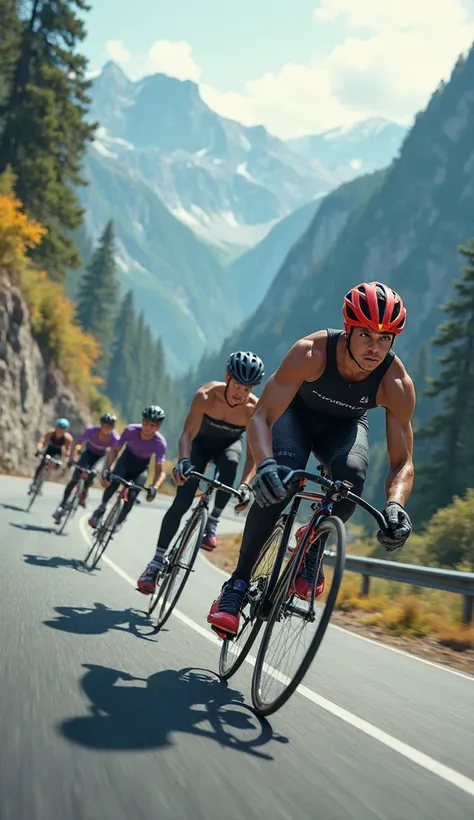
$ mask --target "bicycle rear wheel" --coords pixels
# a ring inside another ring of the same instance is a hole
[[[117,501],[105,521],[94,533],[91,547],[87,553],[84,563],[91,570],[95,569],[113,537],[120,510],[120,501]]]
[[[71,495],[66,503],[67,503],[67,510],[60,523],[57,530],[57,534],[60,535],[64,532],[66,525],[75,513],[77,509],[79,500],[79,496],[78,489],[77,485],[73,489]]]
[[[156,630],[161,629],[169,618],[181,595],[196,560],[204,533],[208,514],[204,507],[196,509],[184,531],[182,537],[175,550],[172,554],[168,573],[164,579],[155,606],[159,601],[161,604],[156,624]]]
[[[331,516],[321,520],[316,529],[312,549],[318,551],[318,567],[322,568],[324,553],[329,551],[334,554],[334,565],[331,578],[321,599],[309,603],[297,598],[292,591],[305,544],[303,543],[288,564],[275,590],[271,611],[260,646],[252,678],[252,701],[257,713],[265,717],[274,713],[286,703],[303,679],[318,650],[327,628],[336,600],[344,569],[346,536],[344,524],[338,517]],[[305,631],[307,640],[299,642]],[[310,628],[316,624],[315,631]]]
[[[276,525],[271,535],[263,547],[252,572],[248,595],[241,613],[241,625],[235,637],[224,637],[219,658],[219,674],[222,678],[227,679],[234,675],[245,660],[260,631],[263,621],[259,614],[261,607],[261,603],[267,592],[270,579],[279,553],[284,532],[284,522],[281,518]]]
[[[163,594],[173,562],[173,557],[177,550],[186,529],[186,523],[175,537],[174,541],[169,549],[167,549],[163,567],[160,571],[158,575],[155,592],[150,595],[148,609],[148,616],[152,615]]]
[[[36,498],[39,494],[45,480],[45,472],[44,467],[38,477],[35,484],[35,489],[30,498],[29,504],[26,509],[26,513],[30,511]]]

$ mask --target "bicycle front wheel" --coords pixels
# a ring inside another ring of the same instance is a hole
[[[260,631],[263,621],[259,615],[261,604],[268,591],[268,586],[280,551],[284,530],[284,522],[280,520],[262,549],[252,572],[248,595],[241,613],[241,623],[238,633],[233,637],[225,637],[222,644],[219,661],[219,674],[223,679],[228,679],[238,671],[247,656]]]
[[[260,646],[252,678],[252,701],[257,713],[266,717],[282,707],[296,690],[306,674],[317,652],[326,631],[337,597],[344,569],[346,537],[344,523],[337,517],[331,516],[321,520],[316,528],[314,541],[310,548],[317,562],[318,571],[322,570],[324,554],[329,552],[335,557],[330,579],[326,578],[326,588],[321,598],[307,602],[296,597],[293,590],[303,546],[288,564],[276,588],[268,621]]]
[[[195,563],[201,544],[207,520],[207,511],[203,508],[196,510],[184,532],[181,540],[176,550],[172,553],[169,574],[164,578],[160,596],[161,605],[156,625],[156,630],[161,629],[169,618],[180,597]]]

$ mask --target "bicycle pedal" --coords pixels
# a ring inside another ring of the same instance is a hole
[[[211,628],[214,633],[222,640],[233,640],[235,637],[235,635],[232,635],[224,631],[220,630],[213,625],[211,625]]]

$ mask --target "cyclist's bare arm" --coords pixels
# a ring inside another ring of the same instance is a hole
[[[190,455],[192,442],[199,432],[207,404],[207,385],[198,389],[194,396],[187,416],[184,423],[183,430],[178,445],[178,459],[189,459]]]
[[[413,414],[416,400],[413,382],[406,372],[402,363],[396,360],[383,380],[380,390],[381,394],[379,403],[386,408],[386,430],[387,450],[389,461],[389,471],[386,478],[385,487],[387,501],[394,501],[404,506],[412,490],[414,474],[413,459],[413,433],[411,421]]]
[[[65,437],[66,441],[64,445],[63,446],[63,454],[65,458],[69,458],[71,456],[72,452],[73,438],[71,434],[69,433],[65,433]]]
[[[110,470],[115,462],[118,454],[122,448],[121,446],[119,447],[112,447],[108,450],[106,460],[104,466],[104,470]]]
[[[48,445],[52,435],[53,431],[47,431],[40,439],[38,442],[37,446],[37,450],[40,450],[44,448]]]
[[[158,462],[155,464],[153,484],[157,491],[158,491],[161,486],[164,482],[166,477],[166,462]]]
[[[247,436],[246,453],[246,459],[243,470],[242,479],[242,483],[250,484],[252,479],[255,474],[255,463],[251,449],[249,443],[248,437]]]
[[[325,358],[324,349],[319,347],[319,339],[309,338],[304,338],[295,343],[283,360],[276,372],[270,376],[247,428],[248,440],[257,466],[264,458],[273,457],[271,427],[287,408],[301,385],[305,380],[316,380],[323,371]]]

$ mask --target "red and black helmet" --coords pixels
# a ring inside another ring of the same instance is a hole
[[[343,305],[344,330],[348,335],[353,327],[365,327],[377,333],[389,333],[398,334],[403,331],[406,321],[406,311],[402,299],[393,289],[382,283],[374,282],[358,284],[345,295]]]

